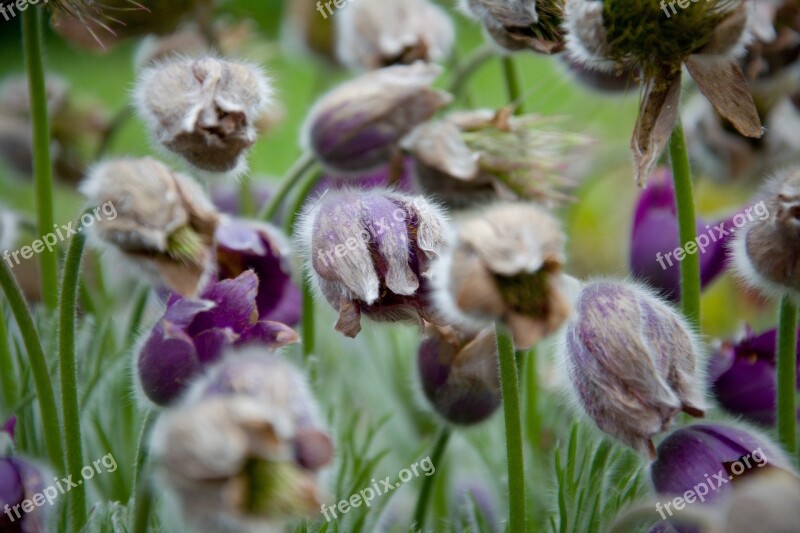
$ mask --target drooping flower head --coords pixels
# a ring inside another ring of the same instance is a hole
[[[306,209],[298,236],[306,257],[308,272],[317,289],[339,314],[336,330],[354,338],[360,330],[361,314],[378,321],[418,320],[438,321],[430,304],[429,276],[432,260],[438,256],[443,246],[444,219],[437,206],[420,196],[415,197],[384,190],[359,191],[351,190],[330,190]]]
[[[483,24],[486,31],[499,46],[511,51],[528,49],[544,54],[555,54],[561,52],[565,45],[565,35],[562,27],[564,12],[565,0],[462,0],[461,5],[463,10]]]
[[[601,281],[587,284],[580,293],[575,304],[576,312],[563,331],[560,343],[561,359],[566,366],[572,388],[579,404],[600,429],[640,452],[655,458],[654,436],[669,429],[676,415],[682,411],[694,416],[703,416],[705,408],[704,384],[698,359],[702,356],[695,334],[683,318],[666,303],[642,287],[625,282]]]

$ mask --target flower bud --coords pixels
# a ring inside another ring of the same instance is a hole
[[[437,321],[429,300],[429,279],[431,262],[440,252],[443,245],[444,218],[437,207],[421,197],[408,196],[393,192],[377,190],[367,191],[330,191],[306,209],[298,236],[306,256],[306,265],[316,288],[339,314],[336,330],[354,338],[361,330],[360,319],[362,314],[378,321],[418,320]]]
[[[413,65],[398,65],[366,73],[341,85],[325,95],[312,109],[304,127],[303,143],[329,172],[338,175],[366,172],[388,164],[397,152],[399,141],[415,127],[424,122],[452,100],[448,93],[432,89],[431,85],[441,72],[440,68],[431,64],[418,63]]]
[[[690,327],[678,313],[647,290],[633,284],[611,281],[599,281],[587,285],[578,296],[575,315],[562,333],[561,360],[565,363],[577,401],[600,429],[640,452],[655,458],[654,436],[669,429],[676,415],[682,411],[697,417],[703,416],[705,407],[703,381],[699,374],[697,360],[701,355],[698,342]]]
[[[255,123],[270,103],[272,91],[268,79],[260,69],[252,65],[208,57],[194,60],[175,58],[170,61],[144,70],[138,82],[135,97],[137,108],[154,136],[165,148],[180,155],[197,168],[211,172],[243,171],[246,166],[245,151],[253,145],[256,139]]]
[[[137,366],[138,380],[141,388],[149,400],[161,406],[174,403],[183,393],[191,381],[219,359],[226,348],[253,343],[274,347],[278,347],[297,342],[298,335],[286,325],[260,317],[257,305],[259,280],[253,272],[248,270],[234,279],[223,280],[207,287],[199,299],[187,299],[173,294],[169,299],[166,311],[138,352]]]
[[[423,391],[439,415],[452,423],[467,425],[476,424],[485,420],[497,410],[501,403],[497,345],[494,328],[488,327],[478,333],[464,331],[448,326],[427,325],[425,337],[418,348],[418,365]]]
[[[319,196],[329,189],[339,190],[356,187],[361,190],[367,190],[393,188],[400,192],[410,194],[418,194],[418,189],[414,182],[413,176],[415,168],[415,163],[412,157],[405,157],[391,163],[397,162],[397,166],[393,164],[388,167],[369,172],[360,172],[341,176],[325,175],[320,178],[315,186],[312,194]]]
[[[164,413],[155,425],[151,442],[151,453],[165,486],[176,496],[185,519],[199,530],[283,530],[287,520],[319,512],[322,495],[317,472],[330,461],[333,453],[331,441],[323,428],[316,403],[304,378],[295,367],[283,359],[260,348],[251,347],[238,353],[230,353],[202,379],[195,383],[182,403]]]
[[[560,272],[564,261],[564,236],[558,221],[543,209],[532,204],[518,203],[496,203],[479,215],[468,219],[459,225],[452,245],[437,268],[436,278],[437,288],[436,295],[439,306],[457,323],[483,328],[498,320],[505,322],[511,330],[517,349],[527,349],[558,329],[570,314],[569,292],[570,280]]]
[[[565,67],[570,78],[587,88],[602,94],[625,94],[638,88],[639,82],[636,71],[628,69],[620,69],[610,72],[590,68],[566,54],[559,54],[558,58]]]
[[[529,49],[544,54],[555,54],[563,50],[565,43],[565,37],[562,27],[565,0],[461,0],[462,9],[484,25],[485,29],[498,45],[510,51]]]
[[[48,514],[47,508],[40,506],[35,506],[29,513],[21,510],[23,502],[41,494],[45,487],[44,475],[40,469],[25,459],[13,457],[0,457],[0,531],[7,533],[42,533],[47,530],[46,526]]]
[[[344,65],[355,70],[371,70],[397,64],[411,64],[417,61],[436,62],[446,59],[450,52],[455,38],[453,26],[445,11],[428,0],[397,0],[390,2],[379,0],[362,0],[353,4],[336,15],[337,56]]]
[[[97,240],[122,253],[126,259],[141,267],[158,282],[185,296],[192,296],[198,292],[210,269],[213,252],[211,248],[213,236],[219,217],[216,211],[199,186],[188,176],[171,171],[163,164],[152,158],[137,159],[120,159],[97,164],[81,186],[81,191],[89,200],[90,206],[113,205],[115,217],[101,217],[88,229]]]

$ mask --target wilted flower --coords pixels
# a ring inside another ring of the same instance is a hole
[[[482,329],[496,320],[503,320],[511,330],[517,349],[529,348],[560,327],[571,313],[569,293],[572,281],[562,273],[565,238],[558,221],[545,210],[532,204],[518,203],[496,203],[484,212],[461,223],[450,247],[439,264],[436,276],[437,289],[436,294],[439,305],[457,323],[471,324]]]
[[[565,155],[567,149],[586,142],[582,137],[547,129],[548,119],[533,115],[511,118],[509,109],[502,109],[496,113],[488,110],[456,112],[442,120],[428,122],[418,127],[403,142],[403,146],[415,157],[417,181],[424,192],[452,207],[460,207],[484,203],[492,199],[531,199],[546,203],[562,202],[571,198],[558,190],[571,183],[560,173],[566,164]]]
[[[640,452],[655,458],[654,436],[669,429],[676,415],[682,411],[696,417],[703,417],[705,406],[703,382],[697,360],[701,357],[699,344],[691,328],[681,316],[667,304],[643,288],[629,283],[610,281],[599,281],[587,285],[578,296],[575,315],[563,332],[560,358],[566,366],[578,402],[600,429]]]
[[[455,35],[450,19],[444,10],[428,0],[396,0],[389,2],[382,0],[358,0],[336,15],[335,20],[336,24],[337,56],[342,63],[352,69],[370,70],[397,64],[410,64],[417,61],[434,62],[446,59],[453,45]],[[322,17],[327,17],[325,10],[321,9]]]
[[[759,139],[762,134],[761,123],[745,78],[734,58],[742,52],[747,38],[749,6],[746,0],[713,0],[693,3],[684,9],[650,0],[570,0],[566,6],[567,45],[574,58],[590,67],[605,70],[627,68],[642,71],[644,93],[631,143],[637,184],[646,182],[668,141],[678,115],[681,75],[684,63],[702,92],[722,115],[743,135]]]
[[[431,64],[417,63],[413,65],[398,65],[366,73],[342,85],[325,95],[312,109],[304,127],[303,143],[327,170],[336,175],[346,175],[373,170],[388,164],[397,153],[400,140],[414,128],[428,119],[451,100],[450,94],[432,89],[431,85],[441,72],[440,68]]]
[[[429,280],[431,261],[438,256],[443,245],[444,220],[439,208],[422,197],[413,197],[394,192],[377,190],[365,191],[344,190],[328,192],[306,209],[298,234],[300,245],[306,255],[307,269],[317,289],[340,315],[335,329],[353,338],[361,330],[360,319],[362,314],[378,321],[419,320],[438,322],[429,300]]]
[[[268,79],[257,66],[209,57],[199,59],[177,58],[144,70],[137,85],[135,99],[139,112],[158,141],[169,150],[180,155],[193,165],[203,170],[212,172],[243,171],[246,165],[245,152],[256,140],[256,123],[271,101],[271,88]]]
[[[498,361],[497,340],[492,326],[478,332],[470,332],[452,327],[427,325],[425,337],[418,348],[418,367],[424,393],[439,415],[456,424],[476,424],[490,417],[500,406],[501,400]]]
[[[252,347],[237,353],[229,354],[201,380],[195,383],[182,403],[163,414],[154,427],[151,443],[151,452],[161,477],[180,505],[185,519],[200,531],[237,530],[282,531],[287,520],[319,512],[321,501],[318,473],[332,458],[332,444],[321,423],[316,403],[304,378],[295,367],[280,357],[262,349]]]
[[[101,217],[89,230],[101,242],[106,243],[142,268],[158,282],[185,296],[195,295],[211,271],[213,236],[219,221],[219,215],[198,185],[188,176],[174,172],[155,159],[120,159],[101,163],[92,170],[80,189],[93,206],[111,204],[118,214],[113,218]]]
[[[497,44],[511,51],[530,49],[543,54],[554,54],[562,51],[565,45],[565,35],[562,27],[565,0],[461,0],[462,9],[483,24],[485,29]]]
[[[159,405],[172,404],[187,388],[190,382],[220,358],[225,349],[250,343],[256,343],[271,347],[278,347],[296,342],[299,337],[290,327],[260,315],[257,306],[257,294],[259,290],[259,278],[250,270],[233,279],[224,280],[210,285],[198,299],[187,299],[174,294],[169,298],[166,311],[138,352],[137,366],[138,380],[141,388],[150,400]]]

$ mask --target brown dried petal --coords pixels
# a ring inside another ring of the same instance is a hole
[[[680,96],[681,71],[677,71],[673,74],[666,74],[661,77],[649,79],[644,86],[644,93],[636,123],[631,141],[631,147],[634,159],[634,173],[636,182],[640,187],[645,185],[656,165],[659,157],[668,143],[678,115]]]

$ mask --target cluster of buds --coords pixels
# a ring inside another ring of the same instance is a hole
[[[186,522],[203,531],[282,530],[288,520],[318,512],[322,498],[318,472],[332,460],[333,452],[332,443],[321,422],[316,402],[304,377],[294,366],[279,356],[263,348],[250,347],[227,355],[201,379],[195,382],[181,402],[163,413],[154,427],[151,442],[151,454],[160,477],[179,505]]]
[[[542,54],[555,54],[562,51],[565,45],[565,36],[563,27],[565,0],[461,0],[462,9],[482,24],[489,35],[498,45],[507,50],[514,51],[529,49]]]
[[[667,304],[644,288],[628,283],[609,281],[598,281],[584,286],[577,299],[575,315],[562,332],[560,360],[565,364],[577,402],[600,429],[654,460],[656,451],[651,438],[669,429],[676,415],[682,411],[696,417],[702,417],[705,409],[703,381],[699,370],[700,346],[691,328],[682,317]]]
[[[11,533],[38,533],[46,531],[47,511],[45,507],[31,505],[32,509],[23,506],[23,502],[27,501],[28,506],[34,494],[42,495],[45,487],[45,481],[44,474],[41,469],[29,461],[20,457],[12,455],[3,448],[13,448],[14,431],[17,420],[13,417],[0,427],[0,531]]]

